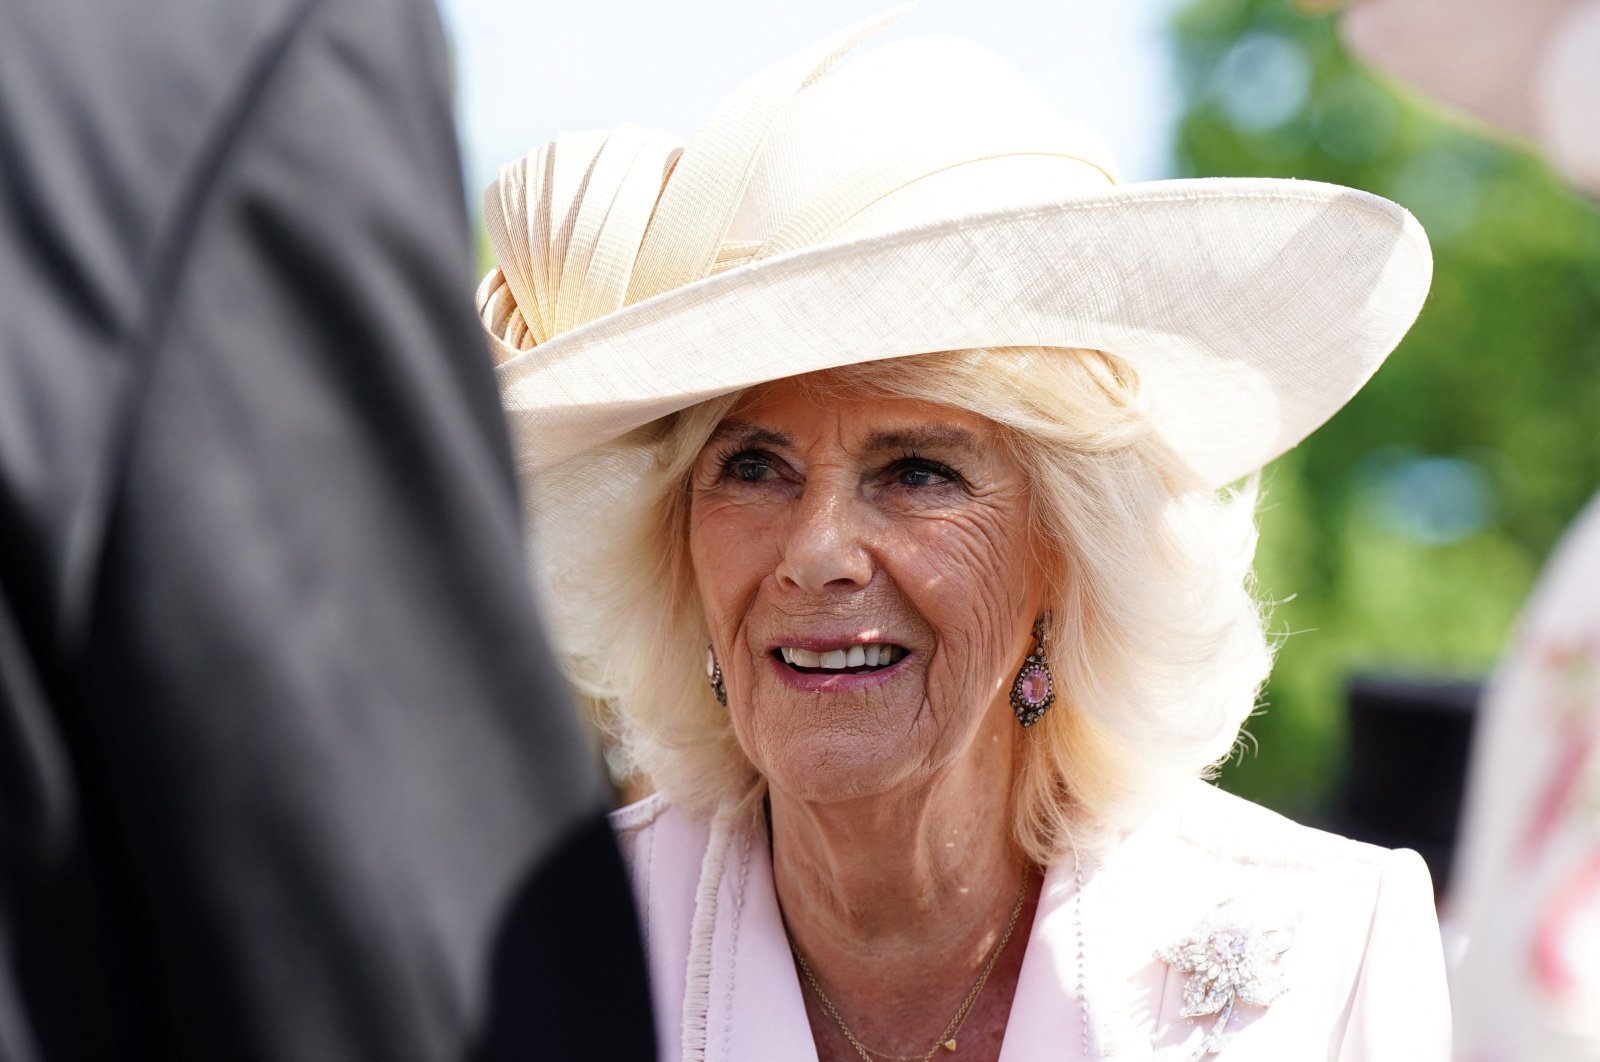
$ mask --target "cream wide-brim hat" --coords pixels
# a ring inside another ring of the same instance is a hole
[[[847,30],[765,70],[726,98],[687,146],[632,126],[606,134],[565,134],[505,168],[485,194],[485,222],[500,265],[478,291],[520,472],[542,533],[575,533],[642,464],[626,443],[631,431],[692,404],[753,385],[848,364],[953,349],[1033,345],[1101,349],[1132,365],[1154,431],[1213,486],[1240,479],[1298,443],[1357,392],[1412,324],[1430,287],[1431,257],[1425,233],[1403,207],[1359,190],[1302,180],[1196,179],[1118,185],[1110,155],[1096,135],[1065,118],[1011,67],[977,44],[945,37],[903,40],[835,65],[860,40],[904,12],[901,8]]]

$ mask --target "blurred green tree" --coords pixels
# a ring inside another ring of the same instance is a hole
[[[1543,558],[1600,482],[1600,212],[1565,189],[1537,158],[1499,142],[1359,66],[1341,47],[1333,18],[1304,16],[1284,0],[1194,0],[1174,15],[1172,37],[1185,104],[1177,134],[1175,168],[1181,176],[1279,176],[1332,181],[1382,194],[1410,208],[1430,234],[1437,263],[1432,293],[1414,329],[1372,382],[1332,422],[1266,472],[1258,570],[1262,591],[1277,603],[1272,626],[1285,636],[1263,708],[1249,726],[1260,753],[1248,748],[1223,772],[1222,785],[1292,814],[1316,818],[1328,811],[1340,779],[1344,684],[1356,670],[1475,678],[1492,667]]]

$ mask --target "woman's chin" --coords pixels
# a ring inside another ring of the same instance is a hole
[[[736,699],[733,708],[739,743],[775,789],[807,802],[837,802],[884,794],[918,784],[953,756],[970,737],[940,726],[941,714],[930,709],[921,667],[899,667],[884,681],[819,690],[796,690],[787,682],[770,680],[754,689],[749,700]],[[741,712],[740,703],[760,706]]]
[[[918,785],[929,772],[930,760],[925,749],[911,749],[898,742],[864,740],[862,735],[848,735],[842,740],[834,734],[815,741],[790,740],[762,766],[770,787],[783,794],[806,803],[836,803],[889,794]]]

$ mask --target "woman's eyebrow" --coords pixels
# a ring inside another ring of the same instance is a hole
[[[720,423],[712,434],[709,443],[718,443],[731,442],[743,446],[767,446],[777,448],[789,447],[793,445],[793,437],[785,433],[751,424],[734,419],[728,419]]]
[[[955,450],[971,453],[979,449],[978,437],[972,432],[959,427],[940,425],[930,425],[911,428],[871,432],[864,440],[863,448],[868,451],[900,450],[915,451],[935,448],[946,451]]]

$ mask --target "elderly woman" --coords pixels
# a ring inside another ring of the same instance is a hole
[[[663,1060],[968,1059],[1439,1059],[1447,1049],[1442,964],[1426,871],[1414,853],[1379,850],[1297,826],[1201,781],[1230,750],[1271,662],[1260,608],[1249,592],[1254,470],[1311,432],[1362,384],[1413,321],[1430,279],[1427,241],[1403,209],[1361,192],[1304,182],[1225,180],[1118,186],[1106,151],[987,51],[953,39],[908,40],[833,66],[880,18],[778,64],[735,91],[685,149],[641,129],[562,137],[506,169],[485,198],[499,265],[479,293],[536,522],[541,576],[572,682],[608,706],[619,746],[659,794],[616,814],[648,942]]]

